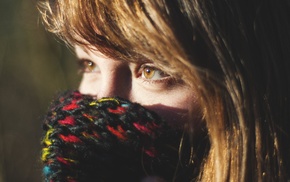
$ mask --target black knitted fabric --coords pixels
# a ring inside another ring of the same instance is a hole
[[[45,181],[50,182],[79,182],[102,181],[108,182],[115,181],[141,181],[148,178],[155,179],[150,181],[172,181],[173,178],[180,179],[177,181],[188,181],[188,168],[180,167],[178,151],[179,143],[182,133],[172,129],[163,122],[158,115],[153,112],[147,110],[139,104],[133,103],[120,98],[105,98],[97,100],[89,96],[80,94],[78,91],[70,91],[62,94],[57,98],[53,102],[44,121],[43,128],[45,132],[42,142],[43,146],[42,153],[42,160],[44,165],[43,172]]]

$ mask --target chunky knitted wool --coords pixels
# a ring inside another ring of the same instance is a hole
[[[54,101],[44,121],[44,125],[45,134],[43,138],[42,160],[44,164],[43,172],[45,181],[50,182],[103,181],[141,181],[145,179],[161,179],[156,181],[170,180],[170,182],[177,173],[178,163],[178,147],[181,136],[180,132],[173,131],[154,113],[147,110],[138,104],[134,103],[118,98],[105,98],[96,100],[89,96],[80,94],[78,91],[64,93]]]

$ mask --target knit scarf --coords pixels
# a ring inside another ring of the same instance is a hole
[[[68,91],[58,96],[52,103],[46,116],[43,123],[44,135],[42,141],[43,146],[41,159],[43,163],[43,175],[46,182],[82,182],[99,181],[103,182],[124,181],[142,181],[146,182],[163,181],[189,181],[191,171],[191,167],[185,164],[180,154],[180,140],[183,136],[183,132],[171,128],[155,113],[146,109],[140,105],[117,97],[111,98],[104,98],[97,100],[90,96],[81,94],[77,91]]]

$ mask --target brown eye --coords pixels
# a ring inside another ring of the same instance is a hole
[[[81,71],[85,73],[95,72],[98,71],[98,67],[97,66],[93,61],[83,59],[79,61],[79,66]]]
[[[144,77],[144,78],[148,79],[152,79],[152,78],[155,74],[155,68],[147,66],[143,68],[143,73],[142,73]]]
[[[159,80],[165,77],[168,77],[169,75],[158,69],[152,66],[149,66],[145,65],[142,69],[142,78],[149,80]]]
[[[94,71],[94,70],[96,66],[92,61],[86,61],[85,64],[86,69],[90,72]]]

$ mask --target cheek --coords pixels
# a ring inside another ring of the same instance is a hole
[[[100,87],[101,82],[99,76],[93,75],[95,74],[84,74],[80,83],[79,87],[79,91],[83,94],[94,95],[98,92],[98,88]]]
[[[87,86],[89,85],[87,84],[85,79],[83,78],[82,78],[80,83],[79,86],[79,91],[83,94],[88,94],[88,90],[91,88]]]
[[[201,120],[200,107],[195,96],[192,91],[184,88],[178,88],[180,89],[171,90],[164,92],[151,93],[139,92],[139,99],[136,99],[136,101],[145,107],[155,112],[163,118],[167,122],[172,126],[176,128],[183,128],[184,124],[189,121],[194,123],[194,125],[198,126]]]

